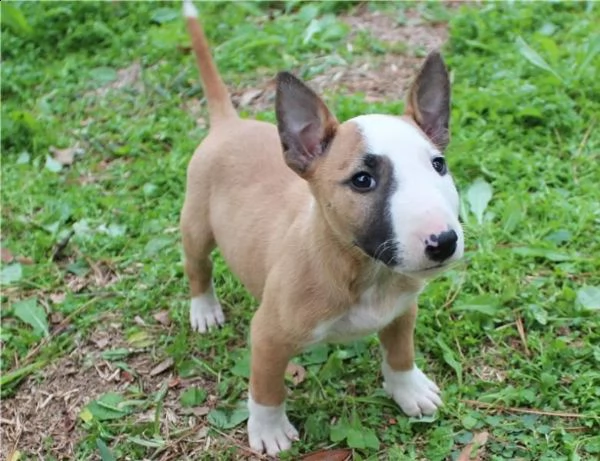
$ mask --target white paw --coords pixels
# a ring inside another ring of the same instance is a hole
[[[211,292],[191,299],[190,316],[190,321],[193,330],[203,333],[218,325],[223,325],[225,320],[222,308]]]
[[[437,385],[433,382],[415,365],[411,371],[393,371],[385,361],[382,367],[384,378],[384,388],[387,392],[401,408],[403,412],[409,416],[419,417],[423,415],[432,415],[442,405],[442,401],[440,397],[440,390]]]
[[[265,406],[258,404],[249,396],[248,405],[250,415],[247,424],[250,447],[257,452],[265,452],[269,455],[273,456],[281,451],[290,449],[292,442],[299,439],[298,432],[289,421],[285,412],[284,404],[275,407]]]

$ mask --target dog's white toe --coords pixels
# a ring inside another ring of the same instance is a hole
[[[203,333],[208,332],[212,327],[223,325],[225,320],[224,314],[221,306],[212,294],[211,292],[191,299],[190,320],[193,331],[194,330]]]
[[[382,367],[384,378],[384,389],[394,400],[399,405],[403,412],[409,416],[419,417],[423,415],[433,415],[442,404],[440,396],[440,390],[437,385],[433,382],[415,365],[412,370],[406,371],[393,371],[385,362]]]
[[[250,396],[248,402],[248,406],[250,414],[248,421],[248,432],[249,442],[252,449],[259,452],[265,452],[269,455],[273,456],[282,451],[289,449],[293,441],[298,440],[299,436],[297,431],[287,418],[285,411],[284,404],[274,407],[265,406],[255,403]]]

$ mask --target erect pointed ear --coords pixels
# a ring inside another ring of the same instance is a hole
[[[426,59],[410,89],[406,110],[406,114],[412,117],[430,139],[440,150],[444,150],[449,142],[450,94],[450,83],[447,69],[439,52],[435,51],[429,54]]]
[[[305,177],[309,176],[311,166],[314,160],[325,153],[335,134],[338,124],[337,120],[317,94],[300,80],[288,72],[282,72],[277,75],[276,108],[277,123],[285,160],[288,166],[300,176]]]

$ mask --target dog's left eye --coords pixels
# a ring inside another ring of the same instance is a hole
[[[376,186],[376,182],[374,178],[368,173],[364,172],[361,172],[354,175],[351,180],[351,184],[354,189],[358,192],[367,192],[373,190]]]
[[[447,172],[447,168],[446,163],[444,157],[439,156],[441,157],[437,157],[432,160],[432,165],[435,170],[441,175],[443,175]]]

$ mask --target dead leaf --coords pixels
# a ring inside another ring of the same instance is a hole
[[[353,459],[352,450],[348,449],[338,449],[334,450],[321,450],[316,452],[310,453],[301,458],[304,461],[350,461]]]
[[[476,434],[474,436],[470,443],[466,445],[458,456],[457,461],[481,461],[484,453],[484,447],[487,442],[490,433],[484,431]]]
[[[169,316],[169,311],[165,310],[163,310],[154,314],[153,317],[157,322],[165,326],[168,326],[171,322]]]
[[[96,347],[100,349],[104,349],[109,343],[110,341],[108,336],[104,336],[97,339],[96,338],[92,338],[92,343],[93,341],[96,346]]]
[[[146,326],[146,324],[144,320],[138,315],[137,314],[134,318],[134,322],[139,325],[142,326]]]
[[[49,296],[49,297],[53,304],[60,304],[64,302],[66,295],[65,293],[60,292],[58,293],[51,293]]]
[[[52,312],[50,316],[50,320],[52,324],[59,324],[63,322],[65,318],[64,314],[60,312]]]
[[[173,359],[169,357],[161,362],[152,369],[149,373],[150,376],[155,376],[160,374],[166,371],[171,368],[174,364],[174,360]]]
[[[73,164],[75,160],[75,155],[83,155],[83,150],[78,145],[69,148],[59,149],[53,146],[49,148],[50,151],[58,162],[65,166],[68,166]]]
[[[1,261],[4,263],[10,263],[15,259],[10,250],[6,248],[2,247],[1,249],[0,247],[1,257]]]
[[[205,416],[211,411],[210,407],[206,406],[202,406],[200,407],[196,407],[192,410],[195,415],[200,417]]]
[[[243,108],[248,106],[264,92],[262,89],[251,89],[243,93],[239,99],[239,106]]]
[[[34,263],[33,259],[28,257],[18,256],[16,259],[16,261],[24,265],[29,265],[34,264]]]
[[[294,385],[298,385],[304,381],[306,374],[306,370],[301,365],[291,362],[290,362],[286,369],[286,374],[290,376],[292,381]]]

